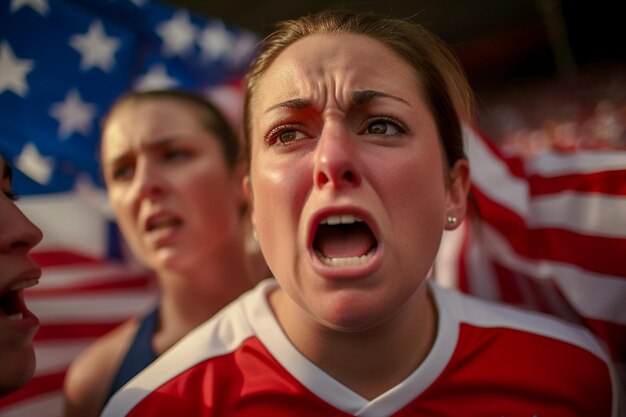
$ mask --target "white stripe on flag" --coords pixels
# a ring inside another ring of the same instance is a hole
[[[114,279],[125,278],[131,279],[144,276],[149,273],[144,268],[130,267],[118,264],[107,264],[103,265],[66,266],[52,267],[47,267],[43,269],[43,273],[39,285],[32,290],[34,292],[42,290],[55,289],[61,289],[76,286],[81,286],[100,283],[111,283]]]
[[[145,312],[156,303],[157,293],[144,290],[130,290],[124,289],[119,291],[101,291],[94,295],[90,294],[71,296],[56,295],[52,297],[34,297],[27,301],[30,310],[40,317],[42,324],[60,324],[95,322],[112,322],[127,319],[132,316]]]
[[[557,282],[560,290],[571,303],[573,307],[581,316],[626,325],[626,311],[623,307],[624,299],[626,292],[626,280],[622,277],[616,277],[594,273],[574,265],[545,260],[528,259],[519,255],[512,250],[507,240],[485,222],[482,230],[486,239],[491,242],[489,248],[493,257],[509,268],[537,278],[546,279],[552,279]]]
[[[552,152],[538,155],[525,160],[525,171],[526,175],[531,175],[535,174],[545,177],[554,177],[572,174],[587,174],[605,171],[626,170],[626,152],[615,150],[606,152],[598,151],[583,152],[568,154],[560,154]]]
[[[36,367],[35,376],[40,376],[46,374],[50,374],[64,371],[81,352],[95,340],[91,339],[70,340],[66,339],[61,341],[55,340],[49,340],[35,341]]]
[[[626,219],[626,198],[622,196],[615,196],[602,194],[582,193],[570,191],[564,191],[553,195],[536,196],[532,200],[527,219],[527,227],[532,228],[551,227],[560,228],[590,236],[623,238],[626,234],[626,221],[615,221],[619,219]]]
[[[44,236],[42,242],[38,245],[37,250],[42,251],[48,249],[60,250],[64,249],[71,250],[99,258],[104,257],[107,249],[106,244],[108,231],[106,218],[99,212],[72,193],[62,193],[50,195],[24,197],[19,202],[18,206],[30,219],[42,229]]]
[[[472,131],[465,129],[465,135],[467,139],[466,153],[470,163],[470,167],[477,167],[471,170],[471,178],[473,183],[487,196],[492,200],[526,218],[528,210],[528,183],[523,179],[517,178],[511,174],[506,163],[500,158],[494,155],[484,141],[476,137]]]

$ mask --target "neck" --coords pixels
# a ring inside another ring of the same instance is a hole
[[[434,342],[436,334],[437,315],[435,305],[426,285],[422,286],[409,302],[390,320],[372,329],[355,333],[349,333],[333,330],[316,323],[310,323],[311,318],[300,318],[296,320],[281,320],[280,307],[275,311],[288,337],[298,350],[325,372],[344,385],[363,397],[370,400],[375,398],[397,385],[414,372],[427,356]],[[301,320],[309,321],[308,325],[294,324]]]
[[[153,338],[153,345],[157,354],[161,354],[190,331],[211,317],[255,284],[243,247],[240,245],[224,251],[211,259],[205,259],[202,264],[187,271],[159,271],[158,276],[161,287],[161,294],[158,329]]]

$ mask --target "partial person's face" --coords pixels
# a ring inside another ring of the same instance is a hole
[[[23,289],[37,285],[42,271],[29,255],[30,250],[42,240],[42,233],[15,205],[12,198],[9,168],[0,156],[0,169],[2,192],[0,196],[0,396],[18,388],[24,384],[32,377],[35,367],[35,357],[32,343],[32,339],[39,326],[39,320],[28,309],[24,302]]]
[[[128,102],[111,114],[103,136],[102,153],[103,169],[109,197],[118,224],[135,255],[149,267],[158,271],[164,269],[183,272],[198,268],[217,256],[223,256],[225,244],[238,237],[239,212],[243,199],[240,182],[226,164],[218,139],[205,130],[198,119],[198,111],[194,106],[163,98]]]
[[[369,328],[385,321],[400,309],[422,285],[437,252],[448,214],[461,218],[465,208],[465,189],[447,183],[447,173],[434,119],[420,92],[419,81],[411,67],[386,46],[365,36],[342,34],[312,36],[299,40],[280,54],[261,78],[252,103],[250,193],[253,206],[253,218],[263,252],[270,268],[291,299],[318,322],[335,329],[351,331]],[[465,187],[468,173],[466,162],[459,162],[450,173],[453,179],[461,176]]]

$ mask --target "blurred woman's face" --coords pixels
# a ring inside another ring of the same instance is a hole
[[[419,82],[412,68],[391,50],[377,41],[360,34],[311,35],[296,42],[283,51],[261,77],[252,103],[250,191],[254,220],[263,252],[271,269],[291,300],[318,322],[333,328],[352,331],[371,327],[388,319],[404,305],[421,286],[437,252],[448,214],[460,217],[465,207],[453,187],[448,187],[440,143],[434,119],[420,92]],[[460,169],[467,177],[467,169],[454,166],[451,174],[454,179]]]
[[[29,252],[42,238],[42,233],[17,207],[12,199],[10,171],[4,160],[0,156],[0,170],[2,191],[0,195],[0,395],[13,391],[27,382],[33,374],[35,367],[35,357],[31,341],[39,326],[39,321],[28,309],[24,303],[23,290],[37,284],[41,275],[41,270],[31,258]]]
[[[196,270],[213,258],[223,256],[225,243],[240,238],[237,234],[241,206],[243,201],[240,181],[226,164],[219,141],[201,125],[198,108],[172,99],[158,98],[127,102],[115,110],[108,120],[102,139],[102,164],[109,197],[118,224],[135,255],[149,267],[157,271],[165,269],[180,272]]]

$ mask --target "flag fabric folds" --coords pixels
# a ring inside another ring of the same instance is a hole
[[[111,216],[102,187],[98,163],[99,122],[114,99],[126,91],[171,88],[193,90],[207,95],[235,122],[239,116],[241,105],[241,79],[255,52],[257,38],[254,34],[155,0],[7,0],[0,3],[0,152],[15,166],[14,189],[20,197],[18,204],[46,235],[33,254],[44,270],[40,285],[26,292],[27,305],[41,319],[41,327],[35,338],[37,367],[34,378],[22,389],[0,400],[0,417],[62,416],[61,389],[66,370],[72,359],[94,340],[130,317],[144,313],[155,303],[158,293],[153,277],[129,256]]]
[[[460,230],[445,234],[436,264],[437,277],[445,284],[482,297],[549,313],[589,328],[606,343],[621,372],[625,377],[626,353],[626,261],[626,152],[618,150],[604,151],[582,151],[571,153],[549,152],[526,158],[503,156],[496,147],[475,130],[466,129],[466,146],[472,174],[472,192],[478,214],[473,221],[465,222]]]

